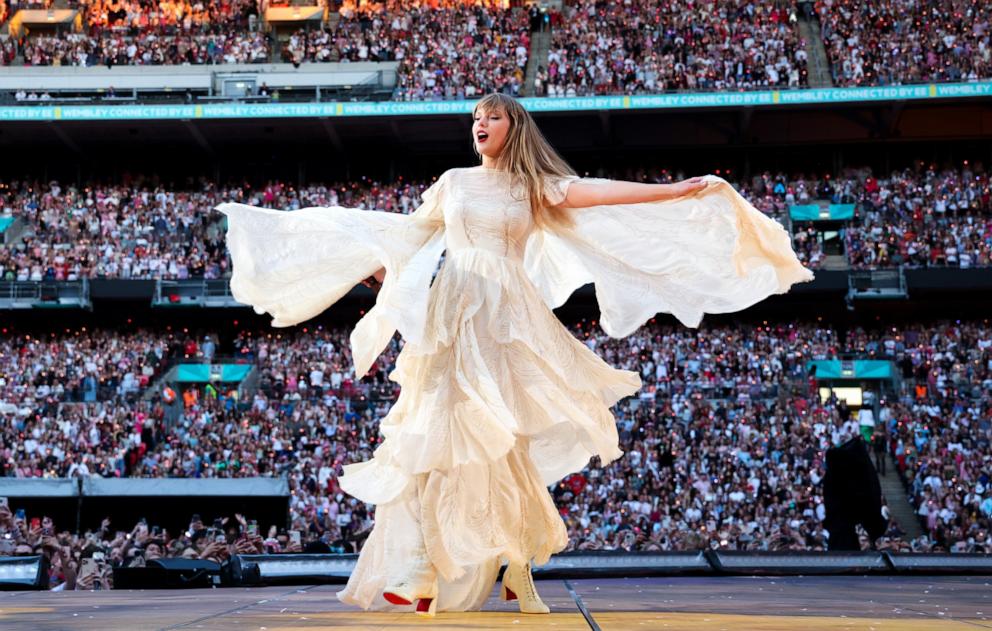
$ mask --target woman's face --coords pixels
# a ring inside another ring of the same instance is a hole
[[[509,118],[502,112],[498,110],[487,111],[480,108],[475,111],[472,129],[473,142],[476,150],[479,154],[493,158],[498,157],[504,146],[510,126]]]

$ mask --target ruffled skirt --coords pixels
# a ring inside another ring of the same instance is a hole
[[[337,594],[341,600],[368,609],[405,609],[388,604],[380,595],[389,581],[402,577],[411,555],[425,552],[440,577],[439,611],[480,609],[490,594],[501,560],[545,564],[551,555],[567,547],[567,531],[546,487],[568,474],[583,469],[594,455],[606,464],[622,455],[611,405],[637,392],[642,382],[635,372],[614,369],[568,332],[538,294],[520,262],[478,248],[450,251],[431,289],[425,334],[420,342],[406,344],[390,377],[402,386],[400,397],[380,424],[383,441],[369,461],[345,466],[340,483],[345,492],[377,506],[374,526],[346,588]]]

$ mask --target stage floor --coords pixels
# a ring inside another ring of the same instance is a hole
[[[494,592],[484,612],[439,614],[434,618],[421,618],[411,614],[367,613],[342,605],[333,594],[340,586],[237,588],[189,590],[141,590],[55,593],[41,592],[0,592],[0,630],[176,630],[183,629],[277,631],[285,629],[458,629],[653,630],[811,631],[826,629],[878,631],[992,629],[992,577],[916,577],[894,576],[858,577],[696,577],[560,580],[538,581],[538,590],[553,612],[549,615],[522,615]]]

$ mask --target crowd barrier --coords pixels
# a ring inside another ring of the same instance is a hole
[[[913,575],[992,575],[992,554],[896,553],[885,551],[843,552],[777,552],[700,550],[681,552],[581,551],[556,554],[546,565],[532,569],[536,579],[554,579],[696,576]],[[345,583],[357,560],[356,554],[280,554],[276,555],[237,555],[224,564],[208,561],[181,559],[162,559],[150,562],[146,567],[114,568],[115,589],[154,589],[225,586],[339,584]],[[0,589],[45,589],[46,563],[42,556],[0,557]]]
[[[561,579],[696,576],[912,575],[992,575],[992,556],[984,554],[914,553],[894,553],[886,551],[846,552],[778,552],[701,550],[697,551],[672,552],[578,551],[556,555],[544,566],[533,568],[536,579]],[[278,555],[238,555],[222,565],[209,562],[166,559],[149,568],[119,568],[114,571],[115,588],[148,588],[228,586],[341,584],[347,581],[357,561],[356,554],[282,554]]]
[[[785,551],[734,551],[700,550],[666,552],[576,551],[554,555],[547,564],[532,569],[536,579],[552,579],[739,575],[758,576],[791,576],[837,574],[857,575],[910,574],[939,575],[992,575],[992,555],[982,554],[919,553],[894,553],[886,551],[845,552]],[[254,564],[258,569],[257,584],[291,584],[340,583],[346,581],[358,557],[353,554],[242,555],[232,558],[232,575],[250,576],[248,569]],[[242,580],[240,584],[256,584],[249,580]]]

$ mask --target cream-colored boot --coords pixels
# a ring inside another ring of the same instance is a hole
[[[434,616],[436,612],[438,589],[438,583],[435,571],[426,554],[416,556],[412,564],[407,568],[407,572],[404,576],[390,582],[383,591],[383,597],[393,605],[409,605],[416,601],[416,608],[415,613],[428,616]]]
[[[551,611],[543,602],[537,593],[531,573],[530,564],[521,565],[510,562],[504,572],[501,583],[500,598],[505,601],[518,600],[521,613],[547,614]]]

